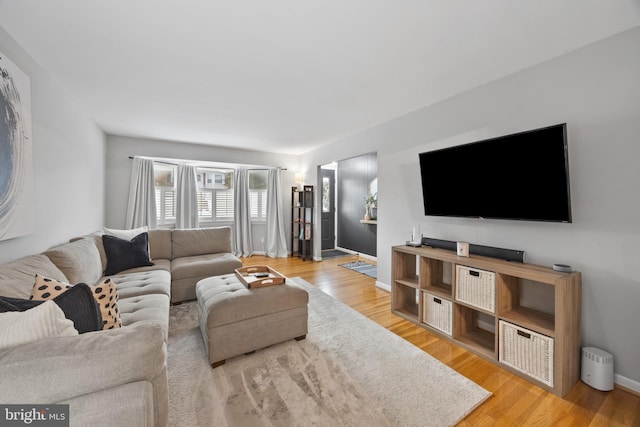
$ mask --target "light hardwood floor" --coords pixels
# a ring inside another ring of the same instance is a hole
[[[242,259],[244,265],[268,265],[288,277],[300,277],[410,342],[491,392],[492,396],[462,421],[460,426],[640,426],[640,396],[617,388],[609,392],[597,391],[579,381],[564,398],[560,398],[431,333],[392,314],[390,310],[390,293],[375,287],[375,279],[339,266],[343,263],[359,260],[375,263],[369,260],[352,256],[329,259],[320,262],[303,261],[299,258],[273,259],[262,256],[253,256]]]

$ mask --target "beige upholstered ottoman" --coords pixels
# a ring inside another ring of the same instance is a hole
[[[240,282],[234,274],[230,274],[202,279],[196,285],[200,327],[209,361],[214,368],[223,364],[227,358],[247,353],[294,338],[298,340],[304,339],[307,333],[308,297],[306,290],[291,282],[280,285],[250,289]]]

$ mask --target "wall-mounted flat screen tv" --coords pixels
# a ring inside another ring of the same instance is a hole
[[[572,222],[571,210],[566,123],[437,150],[420,153],[419,157],[425,215],[558,222]]]

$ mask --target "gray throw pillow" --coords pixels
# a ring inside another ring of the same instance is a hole
[[[145,232],[138,235],[131,240],[127,240],[104,234],[102,238],[107,260],[107,264],[105,272],[107,276],[116,274],[127,269],[145,266],[153,266],[154,264],[149,260],[148,243],[148,233]]]

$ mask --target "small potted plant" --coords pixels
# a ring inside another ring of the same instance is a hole
[[[369,192],[367,196],[364,197],[365,211],[364,220],[375,220],[377,217],[377,193],[372,194]]]

